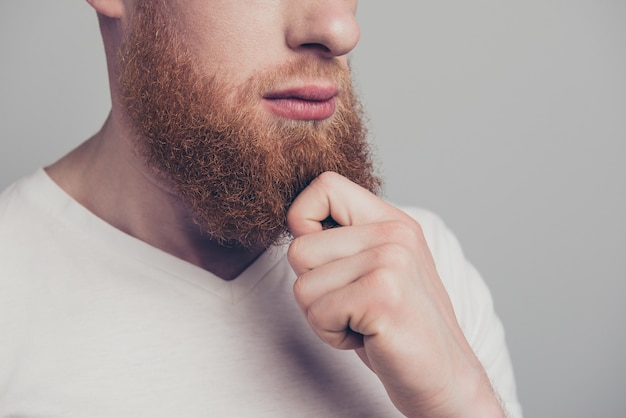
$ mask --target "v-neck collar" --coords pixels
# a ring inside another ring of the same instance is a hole
[[[117,251],[121,257],[130,258],[194,285],[229,303],[235,304],[251,292],[254,288],[281,259],[286,256],[286,245],[271,247],[263,253],[235,279],[228,281],[222,279],[212,273],[123,232],[104,221],[83,206],[53,181],[43,169],[40,169],[29,178],[35,187],[26,190],[37,191],[26,195],[32,201],[36,202],[59,220],[83,234],[86,234],[101,241],[104,245]]]

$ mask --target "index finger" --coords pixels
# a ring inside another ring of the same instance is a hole
[[[322,231],[322,222],[330,217],[341,226],[358,225],[366,224],[388,220],[392,218],[394,213],[401,212],[366,189],[352,182],[346,178],[334,172],[325,172],[312,181],[296,198],[290,208],[287,215],[287,223],[291,234],[295,237],[310,233]]]

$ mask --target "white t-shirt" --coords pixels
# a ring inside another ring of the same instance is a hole
[[[336,350],[322,343],[303,319],[291,293],[295,277],[285,257],[286,247],[272,247],[234,281],[223,281],[208,272],[119,231],[88,211],[60,188],[41,170],[12,186],[0,196],[0,417],[384,417],[401,416],[390,402],[380,382],[353,352]],[[494,313],[489,292],[475,270],[466,262],[456,240],[436,216],[419,209],[409,212],[420,221],[464,332],[486,369],[496,389],[512,415],[521,416],[512,371],[501,324]]]

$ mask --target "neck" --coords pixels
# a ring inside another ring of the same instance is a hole
[[[150,171],[135,153],[128,132],[123,130],[114,117],[110,115],[101,131],[56,163],[46,169],[50,177],[71,196],[96,215],[118,229],[145,242],[213,273],[224,280],[233,280],[263,252],[263,248],[252,249],[222,246],[217,242],[206,237],[192,220],[191,215],[174,193],[151,175]]]

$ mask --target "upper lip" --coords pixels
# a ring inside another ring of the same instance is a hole
[[[333,85],[305,85],[307,86],[291,87],[280,90],[274,91],[264,95],[265,99],[275,100],[280,99],[292,99],[310,101],[323,101],[330,100],[338,94],[338,88]]]

